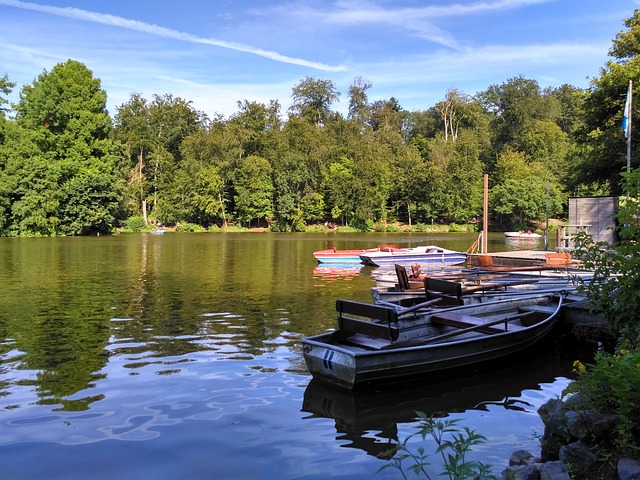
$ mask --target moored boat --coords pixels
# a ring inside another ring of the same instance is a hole
[[[510,238],[541,238],[541,235],[537,233],[529,231],[526,232],[522,231],[516,231],[518,232],[512,231],[514,232],[504,232],[505,237]]]
[[[369,249],[354,249],[340,250],[335,248],[320,250],[313,252],[314,256],[319,263],[337,263],[341,264],[350,263],[362,263],[360,256],[365,254],[395,250],[403,250],[398,248],[394,245],[381,245],[377,247]]]
[[[362,262],[367,265],[380,266],[398,264],[405,265],[419,264],[421,267],[454,265],[466,262],[467,257],[466,253],[450,250],[438,246],[430,245],[401,249],[394,249],[390,251],[385,251],[365,253],[360,255]]]
[[[396,380],[403,377],[445,371],[503,357],[520,351],[534,344],[550,332],[557,318],[563,303],[563,297],[554,293],[448,308],[408,309],[404,312],[391,307],[340,300],[335,303],[338,313],[338,330],[302,339],[303,354],[308,368],[313,377],[348,388],[371,382]]]
[[[370,289],[374,303],[391,303],[408,304],[423,301],[439,294],[444,294],[449,296],[461,305],[501,299],[513,296],[577,290],[581,283],[589,282],[591,273],[578,271],[574,274],[555,275],[549,274],[518,272],[509,273],[469,271],[456,275],[426,276],[417,281],[411,282],[408,287],[399,274],[395,284],[379,283]],[[427,284],[432,291],[424,290]]]

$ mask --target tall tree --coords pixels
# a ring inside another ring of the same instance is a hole
[[[253,219],[257,220],[257,227],[261,218],[268,221],[273,215],[273,193],[274,189],[271,177],[272,169],[270,163],[266,159],[252,155],[243,159],[236,175],[236,196],[235,203],[239,218],[250,226]]]
[[[100,88],[100,82],[84,64],[70,60],[54,67],[51,72],[44,71],[33,84],[23,87],[16,109],[16,123],[24,134],[16,147],[7,170],[13,175],[19,175],[22,179],[12,201],[13,231],[18,234],[71,235],[110,231],[114,225],[122,193],[122,183],[120,179],[120,168],[113,144],[108,137],[111,121],[106,108],[106,92]]]
[[[638,99],[640,76],[640,50],[637,45],[640,34],[640,11],[636,9],[632,17],[625,20],[626,30],[618,33],[609,52],[611,58],[600,71],[600,76],[593,78],[585,95],[584,104],[584,124],[580,125],[577,132],[581,161],[574,167],[578,172],[573,183],[573,189],[579,189],[581,185],[592,185],[601,190],[603,186],[610,194],[622,194],[622,184],[620,180],[620,173],[626,170],[626,139],[621,127],[623,113],[629,81],[633,80],[635,101],[632,106],[632,118],[638,118]],[[637,128],[632,127],[631,167],[635,168],[639,165],[638,150],[640,139]]]
[[[317,126],[322,126],[332,119],[333,114],[331,110],[331,105],[339,100],[340,94],[333,82],[329,80],[322,80],[313,78],[308,76],[292,88],[292,104],[290,108],[290,113],[294,114],[306,119],[311,123]]]
[[[371,82],[361,77],[356,77],[349,88],[349,98],[348,119],[356,122],[359,124],[364,124],[368,119],[370,114],[367,92],[372,86]]]
[[[522,133],[529,123],[538,120],[548,120],[555,121],[560,113],[560,106],[558,100],[550,96],[544,96],[537,81],[518,76],[500,85],[493,85],[479,95],[486,109],[493,114],[492,127],[495,133],[495,147],[498,152],[506,148],[518,148]]]
[[[135,92],[128,102],[118,107],[115,126],[115,137],[125,145],[126,153],[130,159],[129,182],[131,198],[136,198],[137,208],[146,220],[148,212],[156,207],[155,216],[162,221],[178,220],[170,217],[168,205],[170,198],[162,198],[163,193],[169,193],[174,170],[181,159],[180,147],[184,138],[193,133],[206,122],[205,116],[193,108],[191,102],[171,95],[154,95],[150,103]]]
[[[9,95],[13,90],[16,84],[10,81],[6,73],[4,76],[0,78],[0,92],[4,95]],[[8,113],[9,109],[5,107],[9,102],[4,96],[0,96],[0,118],[5,118],[7,113]]]

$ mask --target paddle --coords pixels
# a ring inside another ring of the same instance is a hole
[[[424,345],[449,338],[455,336],[477,330],[486,327],[496,325],[502,323],[507,323],[510,321],[520,319],[536,312],[523,312],[525,313],[518,314],[489,322],[460,329],[433,337],[427,338],[418,338],[397,342],[381,347],[381,349],[387,349],[400,348]]]

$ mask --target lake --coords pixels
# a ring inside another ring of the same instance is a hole
[[[547,400],[558,396],[571,380],[571,364],[578,354],[561,338],[551,338],[526,355],[480,369],[350,393],[311,381],[300,352],[300,338],[334,327],[336,298],[371,301],[372,267],[333,269],[317,265],[311,252],[325,248],[368,248],[382,243],[403,246],[434,244],[465,251],[476,238],[475,234],[342,234],[206,233],[153,235],[145,233],[100,237],[64,238],[0,238],[0,468],[3,480],[56,479],[328,479],[400,479],[400,473],[392,468],[375,473],[386,462],[375,456],[389,449],[391,439],[403,439],[415,430],[415,410],[452,418],[488,437],[489,442],[473,452],[500,473],[514,449],[525,448],[538,454],[542,423],[535,411]],[[500,234],[489,236],[489,251],[544,248],[542,239],[510,243]]]

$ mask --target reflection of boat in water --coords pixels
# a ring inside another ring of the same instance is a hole
[[[316,267],[314,268],[313,275],[314,277],[318,277],[333,278],[331,277],[340,278],[351,277],[359,275],[363,266],[362,264],[344,263],[346,264],[332,263],[321,263]]]
[[[398,439],[398,425],[416,422],[416,411],[439,417],[468,410],[486,410],[493,405],[510,411],[535,410],[530,405],[518,399],[524,390],[539,390],[541,384],[552,383],[559,376],[570,377],[572,357],[560,356],[557,352],[556,342],[550,340],[540,343],[535,355],[520,355],[517,362],[496,362],[485,368],[446,376],[424,377],[411,381],[356,390],[344,389],[315,379],[310,382],[304,394],[302,411],[312,414],[309,418],[331,418],[335,419],[336,439],[342,446],[360,449],[375,457],[386,452],[393,446],[392,442]]]

